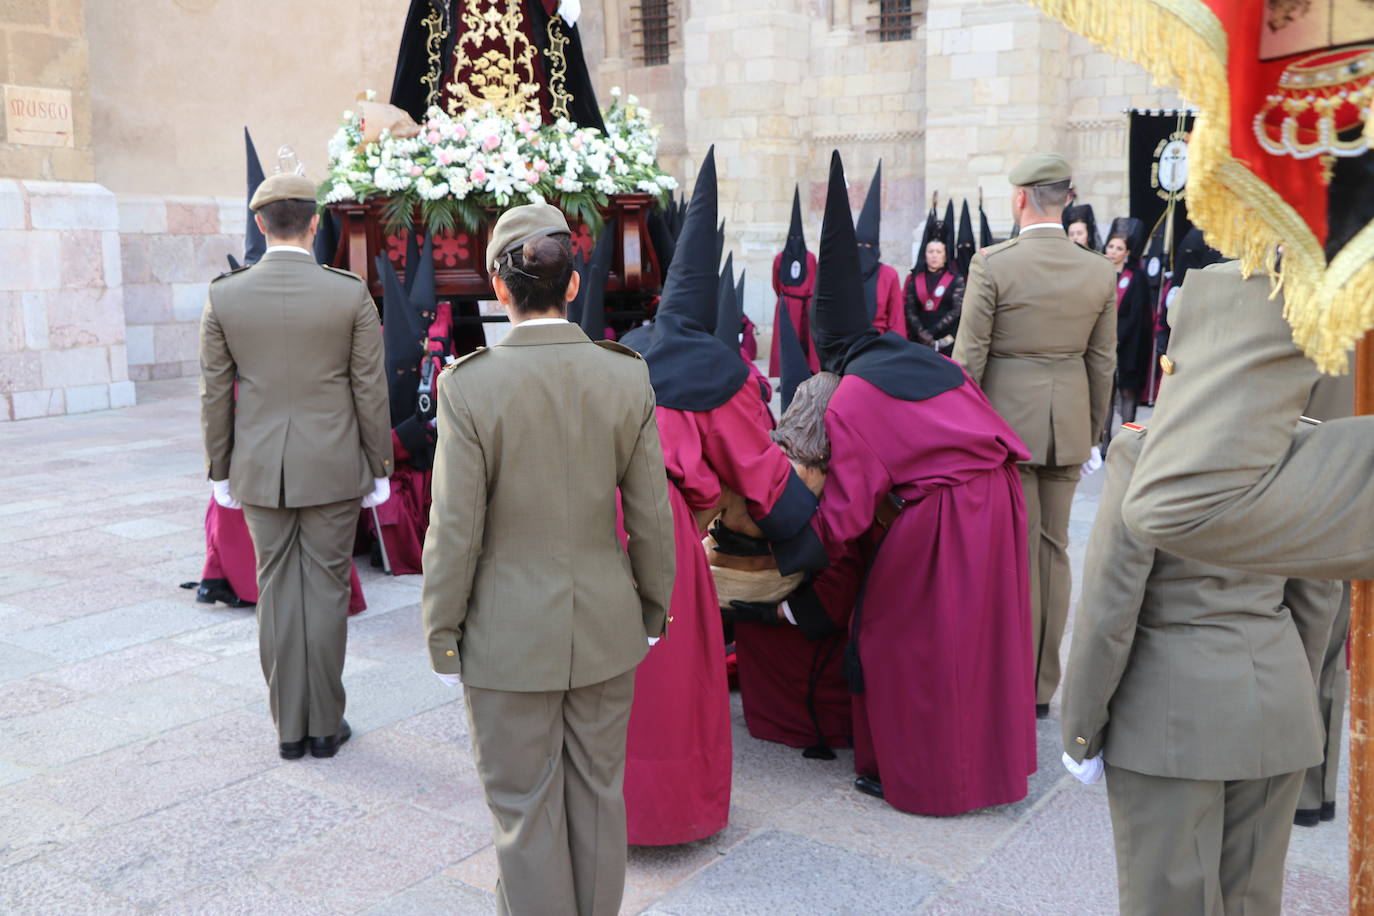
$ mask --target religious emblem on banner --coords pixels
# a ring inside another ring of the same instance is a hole
[[[521,0],[467,0],[458,16],[458,25],[450,72],[451,78],[445,85],[448,113],[455,115],[467,108],[480,108],[489,104],[502,114],[513,116],[540,107],[541,74],[536,57],[536,49],[523,12]]]
[[[1183,130],[1176,130],[1167,137],[1159,141],[1154,152],[1154,160],[1151,170],[1151,184],[1160,198],[1167,201],[1182,191],[1186,187],[1188,168],[1188,155],[1187,132]]]
[[[1175,87],[1201,110],[1185,147],[1175,147],[1172,168],[1164,167],[1168,148],[1160,150],[1157,193],[1165,193],[1164,181],[1184,167],[1188,213],[1213,247],[1240,259],[1247,270],[1274,269],[1276,246],[1283,245],[1282,275],[1287,317],[1297,343],[1324,372],[1345,372],[1349,349],[1374,323],[1374,206],[1366,190],[1374,186],[1374,1],[1353,0],[1120,0],[1106,17],[1095,0],[1031,0],[1072,29],[1145,67],[1161,83]]]

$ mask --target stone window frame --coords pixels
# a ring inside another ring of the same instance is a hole
[[[867,33],[882,43],[911,40],[915,38],[919,23],[924,18],[925,4],[922,0],[869,0],[870,13],[867,17]]]
[[[673,0],[638,0],[630,6],[630,17],[631,45],[634,49],[636,63],[643,67],[662,66],[670,63],[672,52],[677,47],[678,27],[678,11]]]

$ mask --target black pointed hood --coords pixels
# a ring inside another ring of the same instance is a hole
[[[865,302],[870,323],[876,318],[877,302],[878,269],[881,263],[880,240],[881,194],[881,163],[880,159],[867,191],[864,203],[855,226],[855,237],[858,244],[859,268],[863,281]]]
[[[340,219],[332,211],[326,210],[321,216],[318,229],[313,242],[313,253],[318,264],[333,266],[340,239]]]
[[[780,392],[782,410],[785,412],[793,399],[797,387],[812,376],[811,370],[797,332],[793,326],[788,309],[779,309],[776,331],[779,335],[780,341],[779,346],[781,367]]]
[[[919,273],[927,270],[927,266],[925,249],[928,243],[934,238],[939,238],[942,230],[942,225],[939,220],[935,206],[932,201],[932,205],[925,219],[913,269],[913,271]]]
[[[745,314],[745,310],[744,305],[745,301],[744,294],[745,286],[746,268],[741,268],[735,290],[737,311],[740,319],[741,329],[743,329]]]
[[[979,213],[980,224],[979,231],[979,247],[987,247],[996,243],[995,238],[991,230],[982,202],[980,190]]]
[[[715,158],[713,147],[703,161],[685,217],[652,327],[637,329],[626,336],[624,343],[638,350],[646,361],[659,406],[686,411],[708,411],[720,406],[736,394],[749,376],[736,348],[727,347],[710,332],[715,325],[719,278],[714,257],[717,213]]]
[[[651,244],[659,265],[660,279],[665,278],[671,265],[673,250],[676,242],[675,217],[675,205],[671,200],[666,207],[655,208],[648,216],[648,230]]]
[[[722,218],[717,229],[715,252],[715,265],[718,270],[721,265],[721,259],[724,253],[725,237],[725,222]]]
[[[416,413],[418,373],[425,334],[418,312],[412,307],[401,280],[397,275],[388,255],[384,252],[376,257],[376,266],[383,283],[383,338],[385,354],[385,364],[392,428]]]
[[[420,316],[424,329],[427,333],[429,323],[433,321],[437,308],[435,265],[433,250],[433,233],[427,233],[423,245],[412,260],[409,255],[406,264],[406,293],[411,309]]]
[[[241,268],[242,264],[231,254],[227,254],[226,257],[231,271],[235,271]]]
[[[947,204],[941,227],[942,233],[940,237],[945,243],[948,258],[952,261],[956,254],[956,239],[957,225],[955,221],[955,211],[951,199]]]
[[[970,264],[977,247],[973,231],[970,209],[966,198],[962,205],[955,248],[955,260],[958,266],[960,274],[967,276]]]
[[[807,278],[808,270],[808,260],[800,205],[799,188],[794,185],[794,196],[788,233],[778,268],[777,283],[779,287],[804,285]]]
[[[245,235],[244,264],[252,266],[265,254],[266,238],[256,224],[254,212],[248,208]],[[246,125],[244,131],[247,160],[247,199],[250,203],[253,196],[264,179],[263,169]]]
[[[837,151],[833,155],[819,252],[816,291],[811,310],[811,329],[824,369],[843,375],[856,375],[893,397],[911,401],[928,399],[964,384],[962,369],[929,349],[892,332],[881,333],[871,326],[864,309],[857,247],[841,161]]]
[[[605,339],[606,324],[605,315],[605,293],[610,271],[616,233],[615,220],[607,221],[596,241],[583,273],[582,286],[579,295],[582,299],[582,307],[578,322],[588,337],[594,341]]]
[[[737,349],[739,345],[739,336],[742,329],[734,282],[733,263],[733,251],[727,257],[719,279],[717,316],[714,328],[714,335],[727,346]]]

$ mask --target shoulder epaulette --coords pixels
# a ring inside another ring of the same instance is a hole
[[[480,346],[472,351],[462,356],[445,366],[443,372],[449,372],[454,370],[481,354],[488,352],[488,348],[484,346]]]
[[[1122,429],[1124,430],[1141,434],[1146,433],[1146,428],[1134,423],[1122,423]]]
[[[356,273],[340,268],[334,267],[329,265],[321,264],[320,267],[331,272],[345,276],[362,283],[366,282],[363,277]]]
[[[979,253],[986,257],[1007,249],[1012,246],[1018,241],[1019,237],[1009,239],[991,246],[980,248]]]
[[[213,283],[224,278],[238,274],[248,270],[252,265],[245,264],[221,273],[210,282]]]
[[[642,357],[638,352],[627,346],[616,341],[606,340],[597,340],[593,342],[603,348],[615,352],[637,359],[642,359]]]

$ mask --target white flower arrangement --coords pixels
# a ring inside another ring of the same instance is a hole
[[[632,94],[622,105],[619,87],[612,90],[612,105],[603,112],[607,133],[580,127],[563,118],[545,125],[536,111],[508,118],[489,108],[467,110],[454,118],[436,107],[430,108],[417,136],[399,139],[384,131],[378,140],[364,145],[361,118],[355,111],[344,111],[339,128],[329,142],[329,175],[319,189],[321,203],[386,197],[384,220],[390,227],[409,225],[418,204],[425,224],[433,229],[451,231],[459,225],[474,231],[486,221],[489,212],[517,202],[549,200],[594,229],[600,225],[598,206],[604,206],[609,196],[622,193],[650,193],[665,201],[678,184],[657,165],[658,130]]]

